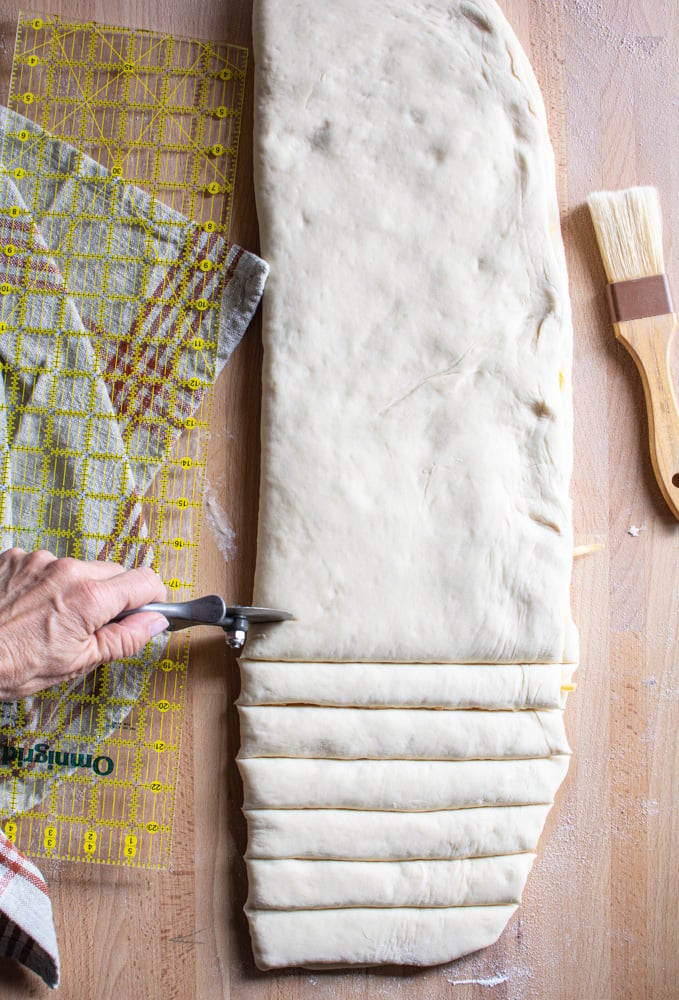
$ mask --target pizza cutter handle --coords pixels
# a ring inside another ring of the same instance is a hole
[[[208,595],[191,601],[173,603],[169,602],[152,602],[139,607],[121,612],[113,621],[121,621],[130,615],[145,611],[151,611],[161,613],[169,620],[169,631],[175,631],[195,625],[221,625],[227,611],[226,603],[219,595]]]

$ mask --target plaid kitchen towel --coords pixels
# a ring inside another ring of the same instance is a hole
[[[60,972],[58,949],[52,914],[52,909],[46,885],[39,870],[17,849],[0,830],[0,954],[15,959],[40,976],[48,986],[54,988],[58,985]]]
[[[261,298],[268,269],[263,261],[175,212],[20,115],[0,107],[0,521],[0,546],[51,550],[55,555],[114,560],[128,567],[153,564],[153,555],[141,501],[187,423],[242,337]],[[0,743],[50,737],[57,746],[75,740],[80,751],[90,752],[121,724],[148,683],[148,670],[121,660],[72,683],[0,707]],[[0,954],[29,954],[28,940],[35,931],[36,955],[48,955],[51,945],[43,933],[47,909],[38,906],[38,874],[24,877],[20,852],[0,841],[0,887],[12,870],[32,887],[33,894],[0,892]],[[18,769],[1,804],[21,812],[42,800],[54,779],[43,762]],[[16,923],[17,907],[5,908],[5,898],[29,901],[21,923]],[[162,652],[165,642],[161,636],[145,654],[146,664]],[[55,944],[53,980],[59,979]]]

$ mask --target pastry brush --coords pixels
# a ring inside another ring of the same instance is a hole
[[[667,277],[664,271],[661,212],[657,190],[652,187],[635,187],[626,190],[591,194],[587,200],[608,281],[608,300],[616,337],[630,352],[641,375],[647,407],[651,458],[657,481],[674,516],[679,520],[679,416],[670,367],[670,353],[677,322],[673,309]]]

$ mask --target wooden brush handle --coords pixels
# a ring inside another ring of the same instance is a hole
[[[616,337],[628,348],[634,359],[642,379],[647,407],[651,457],[657,481],[674,516],[679,520],[679,412],[670,370],[670,350],[677,323],[677,316],[673,313],[627,321],[615,324]]]

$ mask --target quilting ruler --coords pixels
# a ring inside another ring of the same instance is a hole
[[[126,191],[128,184],[145,191],[150,207],[177,245],[184,246],[188,229],[215,240],[228,238],[248,52],[240,47],[92,23],[72,23],[44,14],[20,14],[12,73],[9,107],[100,165],[104,184]],[[188,657],[188,633],[178,633],[168,648],[124,661],[122,669],[137,678],[134,700],[123,705],[104,665],[88,689],[63,685],[37,703],[15,705],[0,717],[0,820],[5,833],[28,855],[150,868],[167,866],[169,857],[180,751],[182,714]],[[219,296],[208,299],[193,291],[186,303],[169,302],[187,328],[181,373],[170,372],[164,387],[171,407],[173,392],[188,395],[176,443],[139,501],[149,537],[138,548],[138,562],[151,551],[172,600],[193,597],[203,490],[210,396],[205,361],[207,332],[215,330]],[[125,265],[127,248],[99,240],[105,221],[87,208],[78,222],[77,205],[62,211],[56,196],[42,223],[55,227],[48,256],[67,282],[74,267]],[[14,397],[14,411],[34,421],[60,421],[60,447],[55,449],[54,465],[82,462],[83,437],[69,420],[82,419],[82,409],[53,392],[47,404]],[[13,280],[0,285],[0,335],[20,338],[27,325],[26,306],[40,289],[18,266]],[[129,353],[97,355],[106,335],[94,321],[86,333],[99,362],[108,364],[107,383],[112,393],[133,394],[146,391],[145,372],[131,369]],[[1,167],[19,188],[34,170],[36,191],[51,179],[60,187],[46,146],[42,161],[25,163],[16,145],[32,135],[14,135],[14,156]],[[27,513],[20,527],[30,534],[32,502],[46,502],[30,472],[32,441],[22,451],[23,480],[12,482],[13,497]],[[89,531],[65,532],[55,515],[55,528],[35,534],[35,546],[82,557]],[[0,252],[17,261],[20,248],[12,235],[32,206],[0,205]],[[184,265],[183,255],[165,261],[151,233],[140,234],[156,289],[170,284],[170,272]],[[122,542],[115,525],[105,538],[95,538],[103,558],[116,558],[133,550],[134,537]],[[99,317],[104,330],[111,297],[107,287],[87,287],[89,316]],[[150,289],[144,282],[119,304],[139,314],[148,313]],[[193,262],[214,281],[227,265],[223,252]],[[88,226],[86,251],[73,252],[73,226]],[[56,489],[49,500],[62,505],[77,500]],[[87,486],[77,502],[96,500],[98,485]],[[107,733],[107,711],[114,720],[125,717],[113,732]],[[11,397],[16,379],[5,383]]]

